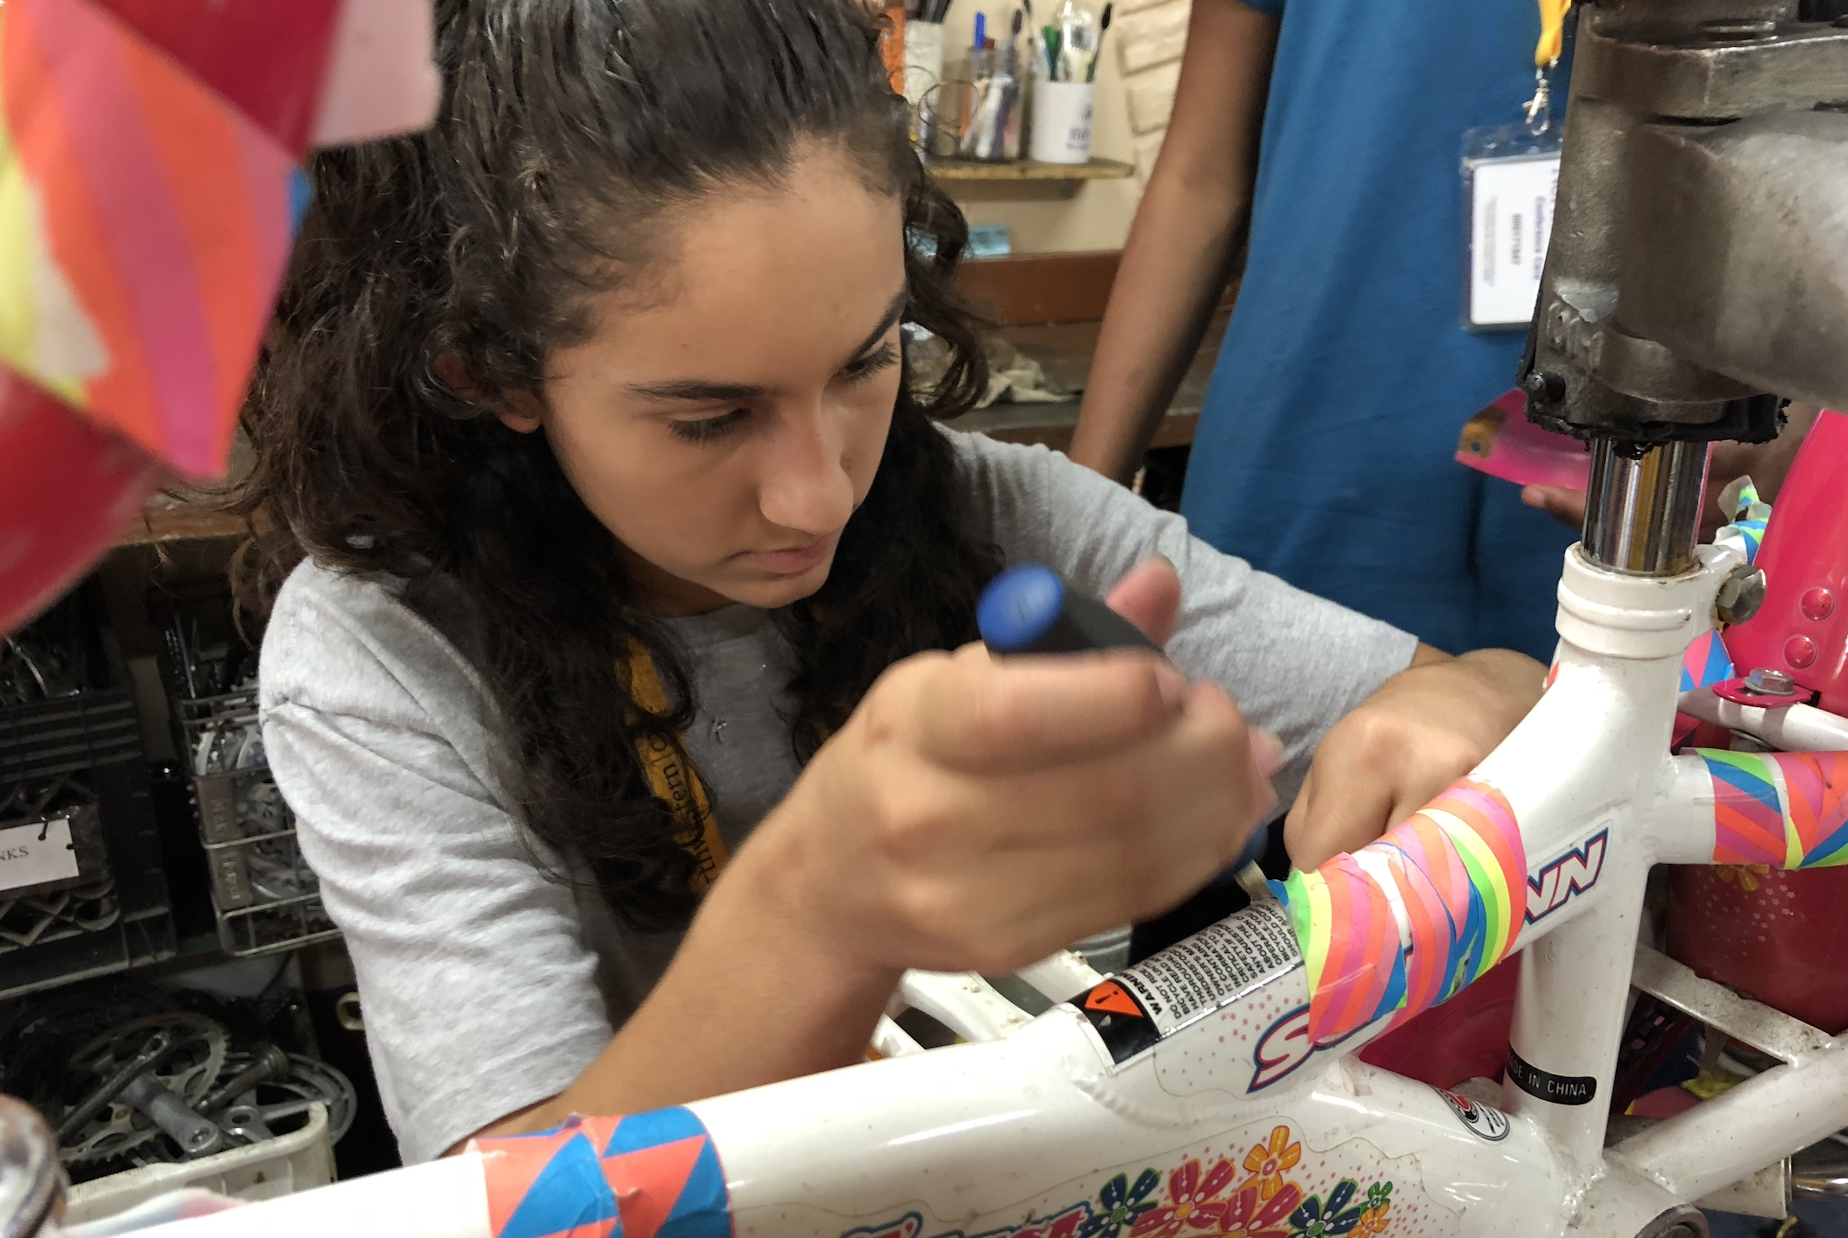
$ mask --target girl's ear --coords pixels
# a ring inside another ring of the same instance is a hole
[[[504,425],[518,433],[531,433],[542,426],[543,405],[533,393],[523,390],[509,391],[493,402],[485,399],[468,374],[466,364],[458,354],[446,352],[435,357],[432,367],[438,378],[458,394],[473,402],[490,406]]]
[[[507,392],[494,406],[496,416],[509,428],[519,433],[530,433],[539,429],[542,424],[543,405],[533,393],[523,390]]]

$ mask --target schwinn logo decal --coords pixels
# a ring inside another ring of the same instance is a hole
[[[1525,923],[1533,924],[1565,905],[1570,899],[1591,889],[1599,879],[1607,848],[1608,830],[1601,830],[1581,845],[1551,862],[1536,875],[1529,875]]]
[[[1312,1056],[1314,1046],[1309,1036],[1309,1007],[1304,1005],[1276,1020],[1260,1038],[1254,1051],[1255,1073],[1248,1091],[1255,1092],[1291,1074]]]
[[[1283,1015],[1270,1025],[1256,1043],[1253,1056],[1254,1075],[1247,1093],[1255,1093],[1291,1075],[1317,1053],[1338,1047],[1356,1033],[1350,1033],[1331,1044],[1317,1045],[1311,1041],[1309,1033],[1310,1006],[1304,1005]]]

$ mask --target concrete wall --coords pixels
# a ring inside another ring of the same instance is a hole
[[[1135,163],[1139,173],[1134,179],[1082,182],[1069,199],[1053,184],[958,184],[954,193],[972,222],[1008,224],[1015,253],[1121,249],[1171,111],[1191,0],[1117,0],[1107,47],[1098,71],[1093,136],[1093,154]],[[990,28],[1004,28],[1013,11],[1011,4],[955,0],[946,23],[946,49],[967,49],[972,38],[974,14],[983,7],[988,11]],[[1043,21],[1056,0],[1036,0]],[[1100,11],[1102,0],[1089,0]]]

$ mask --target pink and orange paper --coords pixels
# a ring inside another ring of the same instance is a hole
[[[172,472],[199,479],[222,473],[245,383],[306,195],[298,166],[308,146],[403,132],[430,122],[438,96],[430,0],[12,0],[0,7],[0,633],[33,615],[107,547]]]

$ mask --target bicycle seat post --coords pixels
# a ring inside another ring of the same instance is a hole
[[[1701,502],[1705,489],[1710,448],[1706,442],[1674,441],[1652,446],[1601,438],[1594,442],[1582,545],[1588,558],[1609,570],[1635,575],[1676,576],[1694,568]]]

